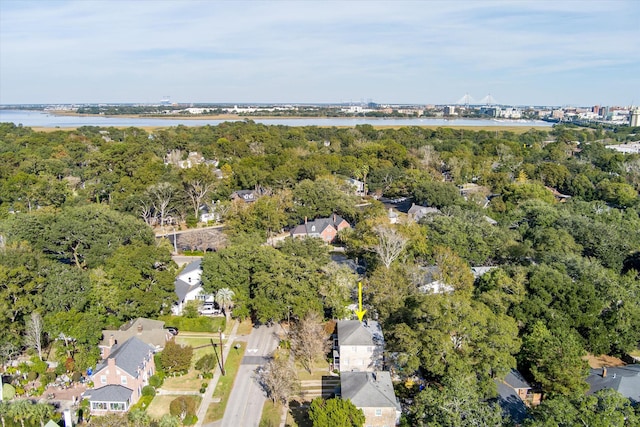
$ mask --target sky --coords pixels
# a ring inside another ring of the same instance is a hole
[[[438,1],[337,1],[89,0],[69,1],[47,0],[0,0],[0,104],[59,103],[157,103],[166,96],[176,103],[315,103],[368,102],[400,104],[454,104],[469,96],[472,104],[490,96],[497,103],[515,105],[640,105],[640,0]]]

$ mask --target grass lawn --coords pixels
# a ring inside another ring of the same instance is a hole
[[[199,391],[200,388],[203,382],[207,382],[209,380],[198,379],[199,371],[194,370],[190,370],[187,374],[181,376],[171,377],[167,377],[164,382],[161,388],[167,391]]]
[[[241,321],[238,328],[237,332],[237,336],[248,335],[252,332],[253,326],[253,325],[250,319],[246,319]]]
[[[263,410],[260,422],[260,426],[265,427],[276,427],[280,425],[281,416],[282,412],[282,406],[279,402],[274,404],[272,400],[268,399],[263,406]]]
[[[206,423],[216,421],[222,419],[225,411],[227,402],[232,389],[235,378],[246,348],[246,343],[236,342],[235,341],[234,346],[239,343],[240,347],[239,349],[232,348],[225,360],[225,365],[226,375],[220,377],[219,381],[213,394],[213,399],[220,399],[220,403],[212,403],[207,410],[206,416],[204,422]]]
[[[151,418],[156,420],[160,419],[164,415],[169,414],[169,406],[172,401],[180,395],[156,395],[153,400],[148,407],[146,411]],[[201,396],[194,396],[192,397],[197,399],[198,405],[201,400]]]
[[[317,380],[321,380],[323,376],[329,375],[329,363],[325,360],[319,358],[312,363],[311,370],[312,372],[310,373],[304,368],[300,362],[296,361],[296,369],[299,381]]]

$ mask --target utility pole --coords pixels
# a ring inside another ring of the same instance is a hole
[[[224,365],[224,351],[222,339],[222,332],[221,328],[218,329],[219,335],[220,347],[221,367],[221,373],[224,377],[226,374],[226,373]]]

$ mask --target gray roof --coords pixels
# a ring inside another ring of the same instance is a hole
[[[364,408],[368,407],[377,408],[391,407],[397,410],[401,409],[398,401],[396,398],[389,371],[379,371],[377,372],[342,372],[340,377],[341,387],[341,395],[343,399],[349,399],[357,408]]]
[[[201,268],[201,259],[199,259],[193,261],[186,265],[184,269],[180,271],[179,275],[192,272]]]
[[[187,294],[191,291],[200,287],[201,287],[201,283],[197,283],[191,284],[185,281],[177,278],[174,284],[175,286],[175,292],[180,302],[184,300]]]
[[[498,392],[498,396],[496,400],[503,412],[511,417],[512,421],[518,424],[522,423],[527,417],[527,407],[512,387],[499,381],[496,381]]]
[[[512,368],[509,373],[505,377],[504,382],[508,385],[515,389],[530,389],[531,387],[524,377],[520,373],[520,372]]]
[[[368,321],[365,323],[355,320],[349,320],[345,321],[338,321],[337,326],[338,341],[339,345],[366,346],[382,345],[383,341],[383,335],[378,323],[374,321]]]
[[[413,217],[417,222],[423,217],[429,214],[437,214],[441,213],[439,209],[431,207],[427,207],[414,204],[410,208],[407,213],[410,217]]]
[[[115,359],[115,364],[120,368],[134,377],[138,377],[138,369],[143,367],[145,360],[151,357],[150,355],[155,351],[155,348],[150,345],[145,343],[136,337],[132,337],[123,343],[114,346],[112,351],[108,357],[108,359]],[[107,366],[107,360],[102,360],[97,366],[95,372],[98,372]]]
[[[112,335],[117,343],[124,343],[130,338],[134,336],[146,343],[155,347],[163,348],[165,343],[171,336],[164,328],[165,321],[161,321],[143,318],[137,318],[126,323],[117,330],[102,330],[103,339],[99,345],[103,347],[110,347],[110,338]]]
[[[606,377],[603,377],[603,368],[591,369],[586,381],[589,384],[590,388],[587,394],[591,394],[603,389],[609,388],[617,391],[624,396],[637,403],[640,403],[640,364],[633,364],[619,367],[608,367]]]
[[[88,395],[89,400],[95,402],[126,402],[130,399],[132,394],[132,390],[120,385],[107,385],[100,388],[92,390],[88,390],[85,394],[85,398]]]
[[[325,218],[318,218],[312,221],[308,221],[295,227],[290,234],[295,235],[307,235],[312,236],[316,234],[320,234],[324,230],[330,226],[338,230],[338,225],[345,221],[340,215],[334,214],[329,217]]]

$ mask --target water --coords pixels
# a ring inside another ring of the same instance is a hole
[[[210,125],[214,126],[227,121],[242,121],[246,119],[226,120],[186,119],[177,117],[172,119],[158,118],[140,118],[89,116],[70,116],[56,115],[41,111],[17,110],[0,110],[0,122],[11,122],[17,125],[21,124],[26,127],[69,128],[75,128],[83,126],[116,127],[166,127],[182,125],[187,126],[199,126]],[[341,126],[351,127],[364,124],[377,126],[495,126],[550,127],[552,123],[534,120],[510,120],[478,119],[458,119],[450,120],[438,118],[375,118],[356,117],[352,118],[269,118],[251,119],[258,123],[267,125],[304,126],[318,126],[325,127]]]

